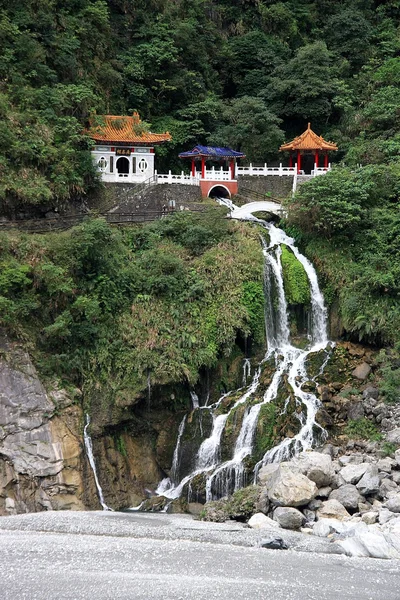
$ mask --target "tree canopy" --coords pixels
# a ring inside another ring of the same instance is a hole
[[[74,0],[66,3],[58,0],[23,0],[5,5],[0,11],[0,201],[4,210],[24,211],[24,206],[59,207],[84,196],[97,181],[89,155],[90,141],[82,134],[91,114],[128,114],[137,109],[153,129],[167,127],[175,137],[172,143],[159,150],[160,167],[178,166],[177,152],[190,148],[195,142],[209,143],[215,140],[241,147],[252,162],[277,159],[277,150],[283,138],[289,139],[302,131],[309,119],[316,131],[339,143],[348,164],[373,164],[393,162],[399,155],[399,33],[400,9],[397,1],[263,0],[135,0]]]

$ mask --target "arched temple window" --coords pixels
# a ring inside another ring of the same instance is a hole
[[[101,172],[105,172],[107,168],[108,164],[108,162],[105,157],[101,157],[97,163],[98,168]]]
[[[142,173],[146,172],[148,168],[148,164],[146,160],[142,158],[139,162],[138,164],[138,168]]]

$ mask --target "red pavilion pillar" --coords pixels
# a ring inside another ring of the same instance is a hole
[[[195,175],[195,162],[194,158],[192,158],[191,173],[192,177],[196,176]]]
[[[292,168],[293,166],[293,158],[291,153],[290,152],[289,159],[289,168]]]
[[[314,164],[315,162],[315,167],[318,168],[319,157],[318,150],[316,150],[315,153],[315,157]]]
[[[300,174],[301,168],[301,157],[300,150],[298,150],[297,153],[297,173]]]
[[[206,157],[202,156],[201,169],[201,178],[204,179],[205,177],[205,158]]]
[[[327,170],[328,166],[328,154],[326,151],[324,158],[324,168],[326,168]]]
[[[235,163],[234,159],[231,159],[230,164],[231,179],[234,180],[235,178]]]

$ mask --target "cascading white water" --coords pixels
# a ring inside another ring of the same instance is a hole
[[[251,363],[249,358],[245,358],[243,362],[243,367],[242,382],[242,386],[245,387],[247,383],[248,378],[250,377],[251,371]]]
[[[272,224],[256,218],[241,207],[238,218],[257,222],[267,230],[269,237],[269,244],[262,238],[265,267],[264,271],[266,336],[268,349],[264,361],[271,359],[275,361],[275,372],[262,400],[246,409],[231,459],[221,463],[220,445],[224,429],[231,413],[240,404],[246,403],[255,393],[259,384],[260,368],[256,372],[248,389],[234,404],[226,414],[213,414],[225,396],[215,405],[208,408],[213,416],[213,426],[210,436],[202,442],[197,455],[195,469],[178,483],[168,485],[165,479],[156,491],[170,498],[179,497],[186,484],[199,474],[206,474],[206,499],[209,500],[227,495],[246,484],[246,474],[245,459],[252,455],[256,429],[262,405],[275,401],[279,388],[284,376],[301,411],[298,415],[300,429],[297,434],[280,442],[277,446],[271,448],[257,464],[254,470],[255,479],[261,466],[269,462],[285,460],[302,450],[308,449],[316,445],[316,433],[318,433],[318,441],[323,441],[325,432],[315,419],[320,403],[314,394],[303,391],[302,386],[309,378],[306,371],[306,361],[309,354],[324,349],[328,343],[327,330],[327,313],[314,268],[307,258],[302,255],[294,244],[294,240]],[[311,324],[309,334],[310,345],[306,350],[300,349],[291,344],[287,304],[285,294],[281,261],[282,245],[286,245],[303,266],[309,280],[311,301]],[[231,216],[235,219],[235,205],[225,199],[217,200],[231,210]],[[243,386],[247,381],[247,370],[249,363],[245,361],[243,373]],[[289,397],[285,404],[285,409],[289,402]],[[329,358],[328,355],[322,369]]]
[[[190,394],[192,402],[192,407],[194,411],[197,408],[199,408],[199,399],[195,391],[191,389]]]
[[[181,440],[184,430],[186,419],[186,414],[182,420],[179,427],[177,441],[174,452],[172,465],[171,472],[171,477],[170,475],[172,481],[176,481],[179,473],[179,461],[180,455],[179,457],[180,450]]]
[[[105,502],[102,489],[99,482],[95,461],[94,459],[92,442],[91,438],[88,432],[88,428],[90,424],[90,418],[88,414],[86,414],[86,423],[84,427],[84,440],[86,451],[88,458],[94,477],[99,499],[101,505],[104,511],[109,511],[113,511]]]

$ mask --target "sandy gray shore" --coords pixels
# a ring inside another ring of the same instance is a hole
[[[297,550],[267,550],[259,547],[260,540],[267,534],[250,530],[237,523],[214,524],[195,521],[189,516],[155,514],[83,512],[50,512],[0,518],[0,557],[2,577],[1,596],[3,600],[153,599],[179,600],[240,599],[305,600],[400,600],[400,562],[349,558],[344,555],[318,553],[318,544],[328,542],[308,539],[306,544],[315,543],[315,547],[302,548],[304,535],[289,533],[290,539]]]

